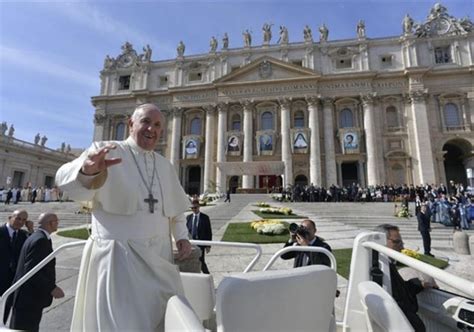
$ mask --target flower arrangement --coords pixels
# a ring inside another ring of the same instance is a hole
[[[266,207],[270,207],[271,206],[267,203],[263,202],[258,202],[256,205],[256,206],[264,208]]]
[[[401,209],[394,215],[400,218],[407,218],[411,217],[411,213],[410,215],[408,208],[402,204]]]
[[[404,254],[408,256],[416,259],[420,259],[421,256],[417,251],[409,249],[402,249],[402,254]]]
[[[261,208],[260,207],[259,212],[269,214],[274,214],[287,215],[291,215],[292,213],[292,209],[288,208],[277,208],[270,207],[266,208]]]
[[[284,234],[287,230],[284,224],[281,222],[273,220],[257,220],[259,221],[255,221],[251,222],[250,226],[260,234],[269,235],[277,235]]]

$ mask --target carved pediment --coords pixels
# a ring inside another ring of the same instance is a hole
[[[266,56],[254,61],[222,77],[215,81],[216,84],[241,83],[247,82],[287,80],[296,79],[315,78],[319,77],[319,74],[310,69],[305,68]]]

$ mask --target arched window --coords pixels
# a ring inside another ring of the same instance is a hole
[[[117,140],[123,140],[125,135],[125,124],[122,122],[121,122],[117,124],[115,128],[115,135],[114,139]]]
[[[201,135],[201,119],[197,117],[195,117],[195,118],[191,120],[190,129],[190,134],[195,135]]]
[[[231,129],[234,131],[240,131],[241,129],[241,119],[239,114],[234,114],[232,117]]]
[[[390,106],[386,108],[386,112],[387,126],[390,127],[399,127],[399,120],[398,113],[397,109],[393,106]]]
[[[294,117],[294,128],[300,128],[304,127],[304,115],[303,111],[296,111]]]
[[[455,104],[451,103],[447,103],[444,107],[444,113],[445,125],[448,127],[457,127],[461,125],[460,120],[458,108]]]
[[[305,186],[308,185],[308,180],[306,176],[304,175],[297,175],[295,178],[295,185]]]
[[[261,117],[261,129],[264,130],[269,130],[274,129],[273,122],[273,114],[270,112],[264,112]]]
[[[340,113],[340,128],[342,128],[353,127],[353,114],[351,109],[345,108]]]

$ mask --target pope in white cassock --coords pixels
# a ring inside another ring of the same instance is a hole
[[[163,321],[167,300],[175,294],[183,294],[178,268],[172,262],[171,231],[175,237],[179,260],[185,258],[192,252],[183,213],[189,208],[189,201],[178,180],[174,167],[154,150],[164,127],[164,119],[158,108],[152,104],[138,106],[129,121],[130,137],[124,141],[96,142],[77,159],[62,166],[55,177],[60,188],[68,192],[70,197],[77,201],[87,200],[92,202],[92,233],[83,251],[71,329],[75,331],[116,331],[135,330],[158,331],[163,329]]]

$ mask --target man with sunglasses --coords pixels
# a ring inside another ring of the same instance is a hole
[[[193,200],[191,208],[193,213],[187,216],[187,222],[186,224],[190,235],[193,240],[201,240],[212,241],[212,231],[210,223],[210,219],[208,215],[200,212],[200,204],[198,200]],[[201,254],[200,259],[202,272],[209,275],[209,271],[205,260],[205,254],[209,253],[211,246],[199,246],[201,250]]]
[[[402,278],[397,269],[396,265],[396,261],[390,259],[389,266],[392,292],[392,296],[398,304],[410,323],[417,332],[426,330],[423,321],[417,316],[418,306],[416,295],[426,288],[437,288],[437,285],[429,282],[422,281],[417,278],[413,278],[406,281]],[[403,244],[404,244],[398,227],[390,224],[382,224],[377,227],[377,231],[379,231],[386,234],[386,246],[389,248],[399,252],[404,249]]]

